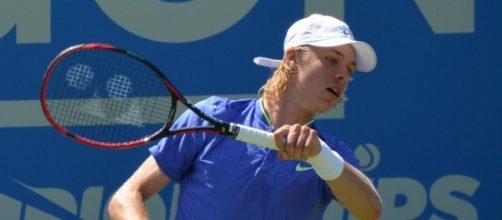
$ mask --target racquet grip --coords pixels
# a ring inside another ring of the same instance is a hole
[[[253,144],[269,148],[274,150],[278,150],[272,133],[247,126],[239,124],[231,123],[230,122],[230,126],[233,131],[235,129],[239,131],[237,131],[235,136],[233,137],[237,140],[252,144]]]
[[[331,180],[335,179],[342,174],[344,167],[344,159],[336,152],[330,149],[330,147],[323,141],[319,139],[321,146],[321,151],[316,156],[310,157],[305,161],[311,164],[316,173],[320,177],[324,180]],[[275,143],[273,134],[272,133],[247,126],[233,123],[230,123],[230,128],[235,132],[233,137],[237,140],[269,148],[275,150],[279,150]]]

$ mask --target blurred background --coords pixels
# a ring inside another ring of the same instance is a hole
[[[41,112],[38,100],[42,76],[48,64],[57,53],[70,45],[87,42],[105,42],[137,52],[162,69],[188,98],[196,101],[211,95],[221,95],[234,98],[255,97],[258,89],[272,72],[268,69],[254,65],[252,59],[257,56],[282,58],[282,44],[287,28],[298,19],[315,12],[336,16],[349,24],[356,38],[372,44],[378,55],[378,67],[370,74],[355,74],[346,94],[350,99],[330,112],[319,116],[317,120],[323,129],[342,139],[354,149],[363,170],[372,180],[380,193],[384,203],[383,219],[502,219],[500,204],[492,199],[502,196],[502,162],[498,157],[502,152],[502,70],[499,66],[502,48],[502,1],[448,0],[381,1],[307,0],[302,1],[214,0],[199,1],[181,0],[147,1],[121,0],[71,1],[31,0],[1,0],[0,5],[0,173],[0,219],[108,219],[105,210],[109,197],[148,155],[147,147],[119,151],[103,150],[81,145],[57,133],[46,121]],[[152,219],[173,219],[179,186],[172,184],[148,202]],[[324,219],[354,219],[342,208],[332,202]]]

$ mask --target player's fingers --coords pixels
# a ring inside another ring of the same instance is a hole
[[[313,129],[309,129],[309,134],[306,141],[305,142],[305,148],[302,156],[307,159],[310,157],[314,156],[315,150],[316,149],[315,144],[316,144],[315,141],[318,140],[317,132]]]
[[[307,160],[310,152],[310,148],[307,141],[311,135],[311,131],[312,129],[307,126],[301,126],[301,130],[296,143],[295,155],[294,155],[297,160]]]
[[[285,151],[286,141],[287,143],[286,138],[289,132],[289,126],[287,125],[279,128],[274,131],[273,134],[275,142],[276,145],[279,151]]]
[[[278,151],[278,155],[277,153],[279,159],[284,160],[290,160],[293,158],[289,156],[286,151]]]
[[[317,155],[320,151],[320,147],[319,138],[316,131],[312,129],[309,131],[309,135],[306,141],[305,146],[306,144],[306,148],[304,151],[304,155],[307,159],[310,157]]]
[[[301,153],[301,147],[303,146],[299,146],[297,145],[302,143],[298,143],[298,140],[301,134],[301,126],[297,125],[292,125],[289,127],[289,131],[287,136],[286,139],[285,150],[291,158],[298,158]]]

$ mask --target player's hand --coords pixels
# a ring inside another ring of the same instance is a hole
[[[318,135],[316,131],[307,126],[298,124],[292,125],[285,125],[277,129],[274,133],[275,142],[279,149],[278,153],[278,157],[283,160],[306,160],[310,157],[317,155],[320,151],[320,143]]]

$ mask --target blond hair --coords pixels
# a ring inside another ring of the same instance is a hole
[[[265,99],[268,100],[273,100],[281,93],[286,90],[289,79],[293,69],[286,64],[285,64],[284,60],[282,61],[280,65],[274,72],[273,74],[260,89],[260,96]]]
[[[287,87],[289,82],[292,78],[294,72],[294,68],[288,64],[288,59],[286,53],[285,53],[281,63],[279,67],[275,70],[273,74],[261,88],[258,95],[266,100],[274,101],[278,98],[279,94],[285,91]],[[301,53],[309,48],[306,46],[300,46],[293,49]]]

